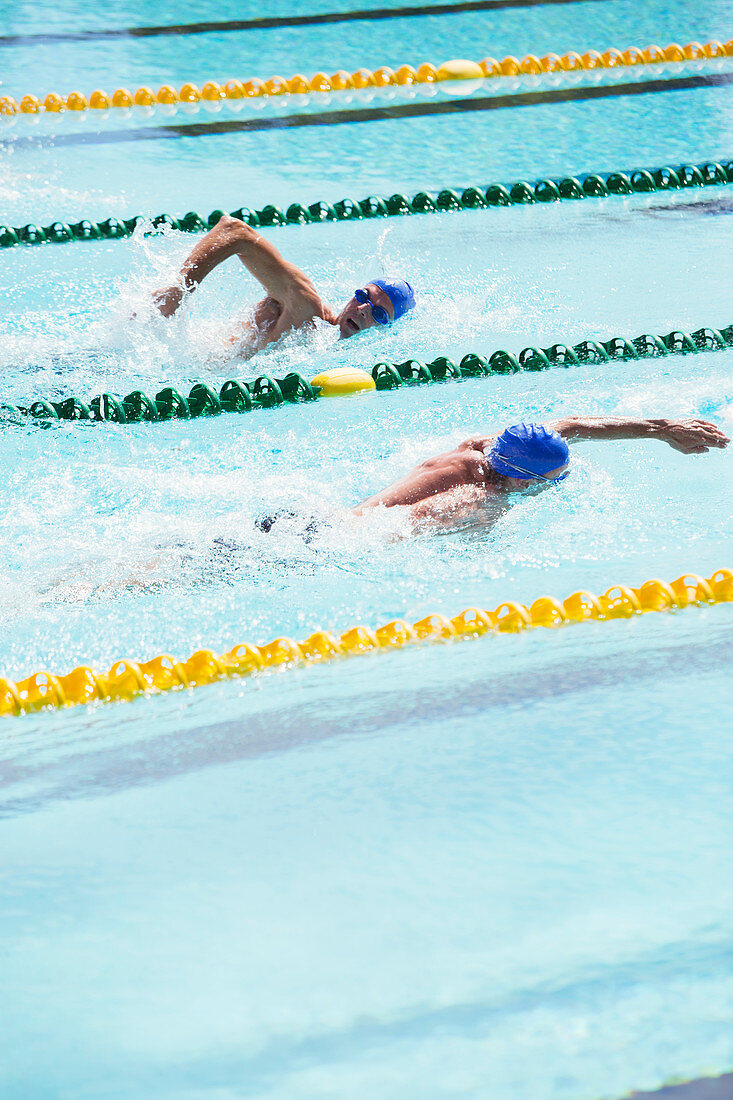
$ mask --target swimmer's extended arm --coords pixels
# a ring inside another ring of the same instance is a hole
[[[614,417],[567,417],[547,424],[569,442],[582,441],[652,438],[662,440],[675,449],[685,454],[704,453],[712,447],[723,448],[731,441],[715,424],[698,419],[673,420],[661,418],[653,419]]]
[[[155,292],[154,301],[163,316],[169,316],[176,312],[182,300],[184,290],[193,291],[213,269],[235,254],[272,297],[283,306],[292,305],[295,299],[301,307],[298,313],[310,311],[310,315],[323,315],[320,300],[311,283],[300,269],[285,260],[274,246],[246,223],[225,214],[219,221],[195,246],[183,264],[178,285]]]

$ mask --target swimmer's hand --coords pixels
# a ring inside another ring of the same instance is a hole
[[[658,434],[661,439],[666,442],[674,449],[684,454],[692,454],[705,453],[711,448],[726,448],[730,440],[715,424],[698,419],[686,419],[678,421],[662,420]]]
[[[176,285],[165,288],[161,288],[153,292],[152,297],[154,305],[164,317],[170,317],[177,311],[183,298],[183,291],[181,287]]]

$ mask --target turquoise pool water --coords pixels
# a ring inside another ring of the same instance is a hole
[[[589,1100],[731,1068],[730,665],[733,612],[725,605],[364,658],[92,710],[43,714],[0,722],[3,1002],[0,1083],[10,1097],[486,1097],[490,1100]],[[658,443],[580,444],[563,488],[520,503],[490,532],[395,540],[392,516],[356,528],[337,514],[428,455],[482,428],[576,413],[707,417],[732,434],[731,351],[485,379],[188,423],[0,428],[0,670],[11,677],[138,657],[275,638],[519,600],[730,567],[730,459],[725,452],[687,458]],[[406,359],[730,324],[731,223],[728,188],[665,196],[273,230],[270,237],[337,304],[378,270],[409,271],[420,293],[419,310],[403,325],[338,345],[327,330],[296,338],[244,365],[227,358],[221,336],[256,294],[245,272],[223,266],[172,323],[145,313],[148,292],[171,276],[193,241],[181,234],[0,253],[0,370],[3,401],[252,376]],[[1,132],[2,223],[250,206],[731,156],[730,92],[704,87],[617,99],[313,129],[110,145],[12,147],[25,122]],[[601,1],[370,25],[78,45],[3,47],[5,93],[150,82],[403,61],[616,43],[726,38],[726,6]],[[180,9],[115,5],[99,12],[13,8],[3,34],[180,21]],[[253,530],[258,513],[291,504],[332,518],[328,533],[312,542]],[[240,18],[236,5],[199,6],[191,19]],[[215,537],[240,546],[223,564],[210,554]]]

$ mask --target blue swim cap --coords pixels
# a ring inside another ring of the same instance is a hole
[[[531,480],[532,474],[545,476],[552,470],[558,469],[569,462],[569,448],[564,439],[555,431],[541,425],[520,423],[507,428],[497,438],[492,449],[486,457],[491,467],[501,475],[522,480]],[[515,463],[528,473],[520,472],[507,463]]]
[[[402,279],[380,279],[376,278],[369,280],[371,284],[376,286],[386,293],[392,303],[394,310],[395,320],[402,316],[415,306],[415,297],[413,289],[409,283]]]

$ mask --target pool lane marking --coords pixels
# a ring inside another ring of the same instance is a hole
[[[166,652],[142,663],[124,658],[116,660],[108,671],[100,673],[88,666],[79,666],[66,675],[56,675],[43,669],[17,682],[0,675],[0,715],[18,715],[43,709],[126,700],[172,690],[191,688],[230,678],[247,677],[272,668],[290,668],[414,645],[475,639],[485,634],[515,634],[534,628],[554,629],[573,623],[633,618],[648,613],[674,611],[693,605],[710,605],[733,601],[733,571],[724,568],[716,570],[708,579],[688,572],[669,583],[653,578],[636,588],[616,584],[597,597],[586,590],[575,591],[562,602],[553,596],[538,597],[530,606],[514,601],[503,601],[492,611],[472,606],[450,619],[441,613],[432,613],[412,624],[398,618],[375,629],[359,624],[338,635],[319,629],[301,643],[283,635],[262,646],[243,641],[221,655],[210,649],[199,649],[182,663]]]
[[[729,1100],[733,1095],[733,1073],[724,1073],[719,1076],[701,1078],[662,1086],[658,1089],[647,1091],[633,1091],[625,1100]]]
[[[42,137],[28,136],[0,141],[0,148],[20,147],[31,148],[157,140],[172,140],[188,137],[217,136],[233,133],[402,119],[467,112],[474,112],[614,97],[722,86],[733,83],[733,73],[725,73],[629,82],[619,84],[557,89],[497,96],[445,100],[437,102],[415,102],[378,107],[286,115],[271,118],[235,119],[204,123],[196,123],[90,133],[76,133]]]
[[[0,36],[0,45],[29,45],[74,42],[86,42],[122,38],[173,36],[209,33],[219,33],[364,21],[379,21],[401,18],[446,15],[574,3],[602,2],[602,0],[467,0],[459,3],[443,3],[430,6],[407,6],[392,8],[362,9],[349,12],[320,13],[300,16],[266,17],[244,20],[214,21],[164,26],[148,26],[131,28],[43,34],[21,34]]]

